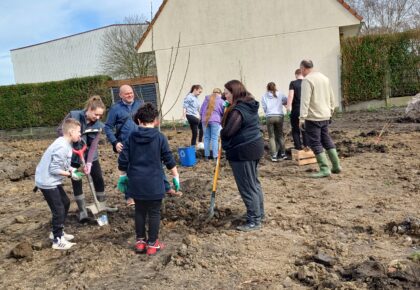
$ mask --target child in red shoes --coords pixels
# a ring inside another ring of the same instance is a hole
[[[129,138],[118,158],[118,166],[121,173],[118,183],[118,188],[134,199],[135,205],[135,224],[137,241],[135,246],[136,252],[141,253],[145,252],[149,255],[153,255],[165,247],[159,242],[158,238],[160,223],[160,212],[162,201],[165,195],[164,178],[164,174],[162,170],[162,162],[166,165],[167,169],[172,172],[175,191],[179,191],[179,177],[175,161],[171,152],[166,137],[154,127],[157,123],[158,112],[154,105],[150,103],[145,103],[137,112],[134,117],[135,122],[139,125],[138,129],[130,134]],[[148,217],[148,239],[146,239],[146,221]]]

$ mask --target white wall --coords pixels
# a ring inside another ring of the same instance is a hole
[[[10,51],[11,55],[16,83],[32,83],[62,80],[70,78],[90,76],[103,74],[100,65],[103,53],[103,37],[108,30],[116,28],[112,25],[106,27],[39,44]]]
[[[271,81],[276,82],[280,90],[287,93],[289,83],[294,77],[294,72],[303,58],[312,59],[316,67],[331,79],[335,93],[339,98],[339,26],[356,25],[360,22],[335,0],[306,1],[302,0],[229,0],[202,0],[198,1],[182,0],[169,0],[153,27],[153,34],[149,33],[138,52],[144,52],[152,50],[152,34],[157,66],[158,76],[161,96],[163,96],[168,73],[171,47],[176,47],[180,36],[181,40],[178,59],[168,91],[167,101],[163,108],[164,113],[169,109],[181,89],[181,96],[175,108],[164,118],[168,119],[180,118],[182,110],[182,101],[192,84],[202,84],[205,94],[209,94],[214,87],[223,88],[224,83],[232,79],[243,79],[249,91],[259,100],[264,91],[266,84]],[[192,53],[185,83],[182,87],[188,52]]]
[[[303,32],[298,35],[290,35],[258,39],[259,41],[248,40],[217,44],[201,47],[181,48],[167,95],[168,100],[163,107],[164,114],[172,105],[174,100],[181,89],[182,93],[178,103],[166,118],[172,120],[172,116],[176,119],[180,117],[182,112],[182,100],[193,84],[201,84],[204,89],[204,94],[198,98],[203,101],[205,94],[211,93],[212,89],[216,87],[223,89],[223,84],[232,79],[238,79],[243,81],[250,92],[259,100],[266,90],[266,84],[272,81],[276,83],[279,90],[287,94],[289,82],[294,79],[294,73],[303,57],[311,58],[316,66],[325,74],[331,78],[334,90],[338,93],[338,68],[339,40],[337,27],[309,33]],[[167,79],[168,65],[170,57],[170,50],[159,51],[157,58],[157,63],[161,95],[164,95],[163,89]],[[305,41],[311,42],[322,38],[324,46],[305,47],[299,44]],[[189,51],[191,53],[190,60],[186,81],[182,89],[181,85],[186,69]]]
[[[88,76],[100,74],[100,70],[99,65],[102,53],[101,47],[102,39],[106,29],[101,29],[45,43],[11,51],[11,55],[13,64],[16,83],[31,83],[53,81],[61,80],[75,77]]]

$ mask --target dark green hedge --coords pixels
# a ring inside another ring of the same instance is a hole
[[[0,129],[9,129],[33,127],[44,126],[57,126],[67,113],[71,110],[83,108],[85,103],[90,96],[96,94],[100,95],[107,106],[112,103],[110,90],[105,84],[112,78],[105,76],[96,76],[92,77],[76,78],[61,81],[31,84],[22,84],[6,86],[0,86]]]
[[[342,76],[343,104],[347,105],[363,101],[378,99],[385,99],[388,91],[389,97],[409,96],[414,95],[420,91],[420,30],[415,30],[401,33],[381,35],[371,35],[344,39],[341,44],[342,62]]]

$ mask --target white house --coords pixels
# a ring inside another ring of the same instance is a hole
[[[126,24],[115,24],[84,32],[45,42],[11,50],[11,55],[14,71],[15,80],[17,84],[24,83],[32,83],[62,80],[77,77],[82,77],[103,74],[100,64],[104,50],[103,43],[103,36],[110,30],[117,26],[123,26]],[[142,25],[144,31],[148,25]]]
[[[136,47],[139,53],[155,51],[160,94],[161,99],[166,94],[163,110],[166,119],[180,118],[182,109],[182,101],[192,84],[202,84],[205,94],[209,94],[216,87],[222,88],[225,83],[232,79],[242,80],[248,89],[257,99],[261,98],[268,82],[274,81],[280,90],[287,93],[289,81],[294,80],[294,72],[303,58],[312,59],[316,69],[320,70],[331,79],[338,102],[341,98],[340,89],[340,37],[352,36],[358,33],[362,18],[342,0],[198,0],[164,0],[153,20]],[[173,69],[172,78],[168,79]],[[179,99],[175,101],[180,93]]]

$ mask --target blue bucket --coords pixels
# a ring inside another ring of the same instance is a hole
[[[189,167],[194,166],[196,163],[196,157],[195,146],[191,146],[187,147],[182,147],[178,148],[178,153],[180,158],[180,162],[182,166]]]

